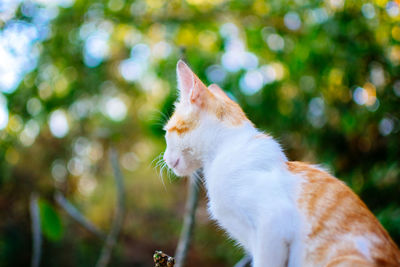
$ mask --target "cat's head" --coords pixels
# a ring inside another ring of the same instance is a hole
[[[181,59],[177,64],[177,76],[179,92],[179,99],[175,104],[175,110],[172,116],[165,126],[167,147],[164,156],[164,160],[171,169],[179,176],[185,176],[189,175],[202,166],[204,159],[216,144],[215,143],[224,131],[233,129],[249,122],[239,105],[232,101],[218,86],[214,84],[207,87],[202,82]]]

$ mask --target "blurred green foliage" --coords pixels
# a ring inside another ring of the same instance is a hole
[[[56,190],[63,192],[87,217],[105,231],[109,229],[115,203],[114,184],[106,154],[111,144],[119,150],[121,163],[125,172],[128,210],[121,238],[113,258],[113,266],[151,266],[151,255],[156,248],[172,255],[179,234],[186,192],[184,179],[168,183],[168,176],[164,173],[166,184],[164,188],[152,161],[164,148],[162,125],[170,113],[176,96],[175,63],[183,56],[205,83],[217,83],[244,108],[250,119],[260,128],[278,137],[290,159],[320,163],[342,179],[358,193],[384,225],[396,242],[400,243],[400,155],[399,151],[400,109],[400,13],[398,4],[394,1],[316,0],[233,0],[139,0],[135,1],[115,0],[58,0],[0,1],[0,141],[0,258],[0,266],[28,266],[31,254],[29,195],[35,190],[41,197],[40,213],[44,230],[43,266],[89,266],[95,263],[102,243],[74,222],[54,203],[53,195]],[[208,219],[204,196],[199,209],[194,244],[189,256],[189,266],[231,266],[242,255]]]
[[[42,230],[45,237],[52,241],[57,241],[61,239],[63,234],[63,227],[61,222],[60,217],[51,205],[46,201],[42,200],[39,204],[40,214],[40,221]]]

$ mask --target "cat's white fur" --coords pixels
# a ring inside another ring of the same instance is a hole
[[[200,110],[194,105],[182,98],[189,97],[191,88],[182,88],[182,86],[190,87],[191,82],[182,82],[182,75],[188,75],[178,68],[178,78],[181,95],[181,101],[176,107],[180,113],[186,113],[189,117],[191,112],[201,112],[197,127],[191,131],[181,136],[174,132],[166,133],[167,148],[165,154],[165,160],[178,176],[189,175],[198,168],[202,166],[209,203],[209,211],[212,218],[236,240],[253,258],[253,267],[265,267],[302,266],[303,259],[302,250],[303,240],[306,235],[306,226],[296,205],[296,201],[302,179],[289,171],[285,163],[287,160],[280,145],[272,138],[256,138],[261,132],[247,122],[239,126],[234,127],[223,124],[212,115]]]

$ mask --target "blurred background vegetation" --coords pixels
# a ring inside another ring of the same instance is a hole
[[[279,139],[290,159],[322,164],[347,183],[368,205],[399,245],[400,241],[400,121],[400,10],[397,1],[315,0],[89,0],[0,0],[0,266],[29,266],[32,248],[29,203],[30,192],[38,192],[44,239],[42,266],[94,266],[103,243],[68,217],[54,202],[53,193],[61,192],[98,227],[106,232],[110,227],[116,197],[112,173],[107,154],[111,146],[116,147],[124,174],[127,194],[127,212],[120,238],[112,259],[112,266],[152,266],[152,252],[158,248],[172,255],[179,235],[186,196],[185,180],[165,177],[165,188],[158,175],[158,170],[151,161],[165,148],[162,126],[171,111],[176,95],[175,65],[184,50],[186,60],[205,83],[218,83],[240,104],[253,122]],[[204,192],[197,213],[197,223],[188,266],[231,266],[243,255],[208,218]]]

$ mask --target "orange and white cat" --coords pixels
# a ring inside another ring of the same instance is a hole
[[[205,86],[183,61],[177,63],[177,72],[180,95],[173,115],[165,126],[167,147],[164,158],[168,166],[179,176],[187,176],[202,166],[209,203],[209,213],[252,257],[253,267],[310,266],[342,267],[373,266],[400,266],[400,252],[388,234],[362,201],[342,182],[318,167],[304,163],[288,161],[280,146],[272,137],[261,132],[249,121],[240,107],[234,102],[216,85]]]

